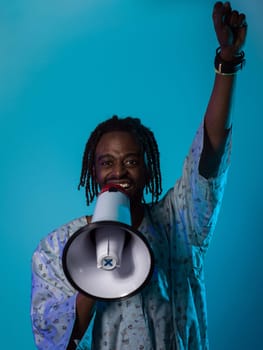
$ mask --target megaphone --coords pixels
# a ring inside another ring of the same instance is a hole
[[[153,253],[145,237],[138,231],[131,227],[130,202],[129,198],[121,186],[116,184],[103,187],[97,199],[91,223],[84,226],[74,233],[69,239],[64,247],[62,259],[62,264],[64,272],[68,280],[75,289],[90,297],[100,300],[110,301],[123,299],[131,296],[141,291],[151,278],[153,271]]]

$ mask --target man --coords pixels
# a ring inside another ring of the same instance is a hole
[[[123,186],[131,199],[132,226],[140,231],[148,241],[153,251],[155,262],[155,270],[150,282],[141,292],[124,301],[108,302],[97,301],[76,291],[68,282],[62,270],[61,259],[64,247],[69,237],[81,227],[90,222],[90,217],[82,217],[60,227],[42,240],[33,257],[32,298],[32,321],[35,340],[38,349],[75,349],[78,342],[78,349],[114,350],[125,349],[156,349],[199,350],[208,349],[205,291],[203,276],[203,261],[215,224],[222,197],[229,161],[231,132],[230,107],[236,72],[241,69],[244,62],[244,55],[241,48],[245,41],[247,26],[245,22],[245,15],[232,10],[230,3],[216,2],[213,12],[214,25],[219,45],[215,60],[216,75],[214,85],[203,122],[198,131],[184,165],[183,174],[172,189],[160,200],[161,188],[161,178],[158,147],[153,134],[148,128],[142,125],[139,119],[129,118],[120,119],[116,116],[100,124],[93,132],[88,140],[84,154],[80,185],[86,188],[87,204],[91,203],[105,184],[114,183]],[[143,198],[144,190],[152,195],[152,203],[146,204]]]

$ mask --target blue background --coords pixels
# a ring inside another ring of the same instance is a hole
[[[115,114],[140,117],[144,123],[152,128],[160,145],[164,190],[168,189],[180,175],[182,164],[196,130],[204,114],[214,80],[213,61],[217,43],[212,24],[211,14],[214,1],[152,0],[1,0],[0,5],[0,132],[1,180],[0,184],[1,204],[1,269],[0,328],[2,349],[35,349],[30,325],[30,302],[31,256],[40,239],[56,227],[74,218],[91,212],[92,208],[86,208],[84,191],[77,191],[83,149],[87,138],[97,123]],[[247,14],[249,26],[248,39],[245,47],[247,62],[245,69],[239,73],[233,106],[234,134],[232,163],[222,209],[206,261],[206,276],[211,350],[260,349],[263,319],[262,228],[262,154],[263,100],[262,96],[263,50],[262,0],[235,1],[231,5]]]

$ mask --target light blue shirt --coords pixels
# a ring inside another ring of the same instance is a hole
[[[216,223],[226,181],[231,147],[230,134],[221,161],[217,177],[206,179],[199,174],[198,168],[203,142],[203,125],[201,125],[197,133],[183,167],[183,174],[173,188],[169,190],[162,200],[152,207],[147,205],[142,223],[138,229],[148,241],[153,251],[155,264],[153,276],[149,284],[138,294],[123,301],[97,302],[93,319],[86,333],[78,345],[78,350],[166,350],[170,349],[187,350],[208,350],[206,301],[204,279],[204,258]],[[87,224],[86,217],[80,217],[54,231],[41,241],[33,256],[32,275],[32,322],[35,341],[38,349],[66,349],[73,327],[76,315],[75,305],[76,299],[76,291],[69,283],[63,273],[61,258],[65,244],[69,237],[81,227]]]

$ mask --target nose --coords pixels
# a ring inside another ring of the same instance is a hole
[[[122,162],[116,162],[113,167],[112,170],[112,175],[117,178],[121,178],[122,177],[126,174],[127,170],[125,166]]]

